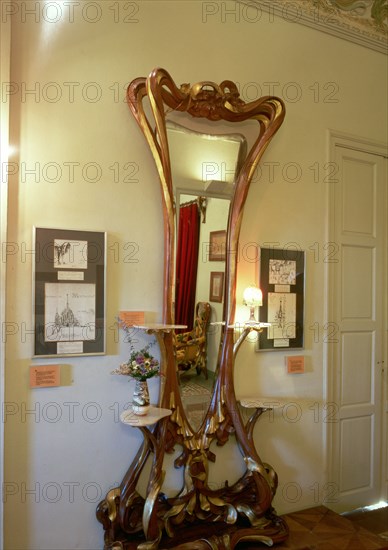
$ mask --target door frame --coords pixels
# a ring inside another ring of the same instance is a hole
[[[7,243],[8,181],[7,167],[9,155],[9,140],[10,96],[7,101],[1,102],[0,109],[0,129],[1,137],[0,160],[0,231],[1,243]],[[5,397],[5,352],[4,325],[6,318],[6,258],[4,258],[4,250],[2,246],[0,264],[0,325],[1,329],[0,342],[0,406],[2,415]],[[5,83],[10,82],[11,66],[11,18],[1,18],[0,23],[1,30],[0,37],[0,49],[2,57],[0,79],[1,83]],[[4,485],[4,457],[5,453],[4,442],[4,426],[3,417],[0,420],[0,487],[1,491],[0,504],[0,550],[3,549],[4,541],[4,510],[2,494]]]
[[[388,144],[363,137],[335,130],[329,129],[327,133],[327,146],[328,170],[332,170],[336,157],[336,148],[340,147],[345,149],[358,151],[382,157],[388,160]],[[386,281],[383,308],[383,322],[384,326],[382,352],[386,367],[383,372],[383,388],[381,418],[381,441],[382,445],[381,468],[381,481],[380,494],[383,495],[385,486],[385,498],[388,499],[387,447],[388,443],[387,431],[388,427],[388,399],[387,376],[387,337],[388,321],[387,317],[388,293],[388,285]],[[329,343],[323,343],[324,386],[323,391],[324,403],[331,403],[334,399],[334,375],[332,366],[334,362],[334,347]],[[324,304],[324,318],[326,323],[333,319],[333,313],[335,309],[333,287],[335,283],[334,263],[326,263],[324,276],[325,286],[324,290],[326,298]],[[335,213],[334,208],[335,186],[335,179],[329,181],[326,192],[326,234],[327,242],[335,242],[334,228]],[[333,478],[332,474],[335,470],[333,449],[335,431],[332,424],[327,422],[323,434],[326,451],[325,463],[326,479],[329,483]],[[388,274],[387,254],[384,259],[384,269],[386,279]],[[387,225],[384,230],[387,232]]]

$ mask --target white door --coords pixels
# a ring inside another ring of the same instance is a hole
[[[383,422],[385,331],[387,229],[386,225],[387,205],[386,159],[381,156],[336,145],[333,152],[337,170],[337,182],[333,184],[330,206],[330,219],[332,244],[337,252],[329,274],[329,314],[336,329],[336,337],[329,343],[327,349],[329,377],[328,397],[333,411],[329,428],[329,479],[334,497],[327,505],[339,512],[347,511],[378,502],[382,496],[382,465],[386,455],[383,446]]]

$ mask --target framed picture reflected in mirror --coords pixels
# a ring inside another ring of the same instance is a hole
[[[226,257],[226,230],[222,230],[218,231],[214,231],[210,232],[209,237],[209,261],[225,261]]]
[[[210,272],[210,283],[209,302],[222,302],[223,297],[224,277],[224,272]]]

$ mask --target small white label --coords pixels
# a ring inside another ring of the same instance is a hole
[[[290,285],[275,285],[274,290],[277,293],[290,293]]]
[[[81,341],[78,341],[74,342],[58,342],[57,345],[57,354],[78,354],[83,353],[83,342]]]
[[[289,347],[289,339],[274,339],[274,347]]]
[[[69,272],[59,271],[58,274],[58,280],[80,280],[84,281],[84,272],[80,272],[70,271]]]

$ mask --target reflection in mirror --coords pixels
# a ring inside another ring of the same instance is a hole
[[[177,340],[185,338],[188,340],[185,357],[177,355],[178,367],[178,373],[183,400],[187,415],[193,427],[197,427],[207,410],[210,401],[218,355],[222,326],[213,323],[221,322],[223,317],[222,289],[220,289],[220,301],[214,301],[210,295],[211,273],[224,273],[225,267],[225,260],[209,261],[209,250],[210,234],[215,231],[224,230],[226,231],[229,211],[229,200],[211,197],[206,197],[206,221],[202,218],[199,228],[197,267],[195,285],[195,299],[194,326],[188,338],[186,334],[176,334]],[[180,213],[185,208],[184,204],[192,204],[195,196],[178,192],[177,196]],[[196,346],[195,338],[199,338],[199,347]],[[194,356],[194,363],[189,361]],[[204,351],[204,357],[200,354]]]
[[[210,133],[212,127],[206,126],[207,133],[188,128],[169,120],[166,125],[169,142],[173,184],[175,189],[195,191],[199,195],[218,197],[231,198],[237,173],[245,157],[247,148],[245,139],[243,135],[234,133],[224,134],[218,134]]]
[[[211,236],[227,231],[230,200],[233,194],[235,179],[246,154],[247,146],[244,136],[235,132],[226,134],[210,134],[212,127],[207,123],[204,131],[199,131],[199,126],[194,130],[169,119],[167,126],[177,223],[175,270],[175,323],[188,326],[187,330],[176,333],[176,346],[177,367],[183,401],[190,422],[194,428],[198,427],[207,411],[212,391],[220,343],[221,325],[214,324],[223,320],[223,285],[225,268],[224,249],[220,255],[211,246]]]

